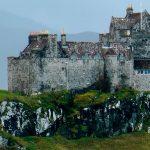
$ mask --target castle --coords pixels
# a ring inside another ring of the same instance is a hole
[[[57,41],[57,34],[50,34],[47,32],[33,32],[29,34],[28,41],[28,46],[20,53],[19,57],[8,57],[8,91],[19,91],[28,94],[44,91],[64,90],[65,89],[69,90],[72,89],[82,89],[90,86],[97,81],[106,73],[110,80],[111,85],[111,89],[113,90],[121,86],[127,86],[142,91],[150,91],[150,15],[146,10],[140,13],[135,13],[131,5],[129,5],[126,11],[126,15],[122,18],[112,17],[110,25],[109,33],[100,34],[99,42],[95,43],[91,42],[70,42],[66,40],[66,34],[64,33],[61,34],[61,40]]]

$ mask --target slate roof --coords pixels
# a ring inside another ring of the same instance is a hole
[[[87,53],[92,56],[96,54],[98,52],[100,52],[101,46],[101,45],[98,41],[97,43],[91,42],[71,42],[71,41],[69,42],[67,41],[65,46],[63,46],[61,45],[61,41],[58,41],[57,44],[58,50],[60,54],[64,53],[65,54],[68,56],[69,56],[74,52],[76,52],[78,56],[78,57],[82,57],[82,55],[85,55]],[[33,52],[33,51],[37,51],[37,52],[42,50],[48,48],[48,39],[42,39],[40,40],[36,40],[31,42],[21,53],[23,55],[29,54]]]
[[[74,51],[76,53],[78,57],[82,57],[83,54],[84,56],[87,52],[87,54],[92,56],[96,54],[96,52],[100,52],[101,48],[101,44],[99,42],[95,43],[91,42],[67,42],[66,44],[66,48],[63,49],[61,46],[61,50],[62,48],[66,53],[66,55],[67,53],[69,57]]]
[[[133,27],[134,23],[135,24],[137,20],[136,19],[132,19],[120,18],[112,17],[112,22],[111,22],[115,28],[120,29],[131,29],[129,28]]]
[[[44,39],[45,40],[36,41],[32,41],[31,44],[28,45],[23,51],[23,53],[29,53],[33,50],[41,50],[47,47],[48,45],[48,40]]]
[[[133,19],[140,20],[141,14],[142,13],[132,13],[134,14],[130,14],[130,15],[126,17],[129,19]]]

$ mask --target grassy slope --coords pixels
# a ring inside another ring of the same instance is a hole
[[[67,97],[69,93],[67,91],[55,92],[45,93],[41,95],[33,96],[22,96],[18,93],[12,93],[4,90],[0,90],[0,103],[5,100],[10,101],[20,102],[22,103],[31,109],[34,110],[40,107],[42,107],[46,109],[49,108],[55,109],[56,107],[54,106],[58,104],[63,105],[67,105],[68,101],[66,100],[69,100],[65,97]]]
[[[62,106],[68,106],[69,102],[70,104],[69,95],[70,97],[69,92],[65,91],[55,92],[44,93],[40,95],[36,96],[31,96],[29,97],[25,96],[21,96],[17,93],[12,93],[7,91],[1,90],[0,91],[0,102],[5,101],[3,100],[12,101],[17,101],[22,103],[33,109],[35,109],[39,107],[49,108],[53,108],[55,107],[53,106],[58,104]],[[112,94],[108,93],[102,93],[98,91],[95,90],[86,92],[87,93],[79,94],[75,95],[74,99],[73,100],[73,107],[78,110],[82,108],[88,107],[92,105],[99,105],[104,102],[109,98],[113,96],[114,96],[119,100],[129,99],[129,100],[136,96],[136,95],[138,92],[133,90],[125,89]]]
[[[29,141],[31,146],[30,149],[45,150],[51,149],[56,150],[149,150],[150,148],[150,135],[149,135],[146,133],[142,133],[138,132],[140,133],[135,133],[122,135],[117,137],[103,139],[93,138],[82,138],[78,140],[68,140],[63,138],[59,136],[56,136],[52,138],[46,138],[32,137],[28,137],[24,139],[28,141]]]
[[[22,138],[14,137],[10,137],[15,141],[23,146],[27,147],[27,150],[71,150],[149,150],[150,148],[150,135],[149,135],[145,132],[135,132],[137,133],[126,134],[111,138],[106,138],[102,139],[89,137],[76,140],[68,140],[58,135],[56,135],[53,137],[26,137]],[[10,146],[9,150],[11,148]]]
[[[78,140],[68,140],[58,135],[56,135],[53,137],[26,137],[22,138],[18,137],[14,137],[11,135],[5,132],[0,131],[0,135],[9,139],[15,143],[17,143],[28,148],[28,150],[51,150],[49,149],[56,150],[110,150],[144,150],[149,150],[150,148],[150,135],[144,132],[133,133],[131,134],[127,134],[111,138],[100,139],[96,138],[89,137],[87,138],[82,138]],[[47,93],[44,94],[39,96],[28,97],[20,96],[20,95],[16,93],[12,93],[5,91],[0,90],[0,103],[4,100],[13,101],[18,101],[23,103],[29,107],[33,109],[35,109],[41,106],[46,107],[55,107],[52,105],[58,104],[58,103],[62,105],[67,106],[68,102],[67,97],[67,92]],[[86,93],[82,94],[76,95],[74,99],[74,102],[70,111],[76,111],[78,112],[81,108],[86,107],[90,105],[98,105],[102,103],[110,97],[115,95],[119,100],[124,100],[122,99],[126,98],[130,99],[138,93],[136,91],[128,90],[124,90],[120,92],[118,92],[114,94],[104,93],[100,93],[97,91],[90,91]],[[40,99],[41,103],[38,102]],[[71,114],[74,115],[74,112]]]

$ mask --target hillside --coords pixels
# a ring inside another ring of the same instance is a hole
[[[103,139],[89,137],[83,138],[76,140],[68,140],[61,136],[57,135],[53,137],[27,137],[23,138],[15,137],[10,137],[11,139],[12,140],[25,147],[27,147],[27,150],[51,150],[49,149],[56,150],[101,150],[145,150],[149,150],[150,144],[150,135],[149,135],[145,132],[137,132],[130,134],[126,134],[111,138],[107,138]],[[9,148],[1,148],[1,150],[7,150],[13,149],[14,146],[9,146]]]
[[[147,129],[150,125],[149,117],[149,92],[142,93],[129,89],[125,89],[112,94],[99,92],[95,90],[77,94],[72,94],[67,91],[44,93],[40,95],[28,97],[26,96],[21,96],[20,93],[13,93],[6,91],[0,91],[0,115],[1,125],[0,138],[2,137],[0,144],[7,144],[4,146],[12,149],[18,147],[24,148],[25,147],[29,150],[45,149],[44,150],[52,149],[56,150],[69,149],[77,150],[75,149],[83,149],[118,150],[134,149],[141,150],[148,150],[150,143],[150,137],[147,133]]]

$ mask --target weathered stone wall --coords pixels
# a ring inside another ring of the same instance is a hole
[[[20,58],[8,58],[8,83],[9,91],[18,91],[22,92],[26,94],[30,94],[35,92],[44,91],[58,90],[71,89],[80,89],[85,88],[91,85],[96,81],[100,78],[99,77],[103,76],[104,64],[104,63],[103,59],[80,59],[58,58],[44,58],[37,56],[33,55],[33,57],[29,60],[30,59]]]
[[[30,89],[29,93],[32,93],[41,91],[42,85],[42,80],[43,66],[42,61],[40,57],[36,57],[34,56],[31,60],[31,64],[33,65],[30,65]]]
[[[111,87],[116,87],[117,86],[119,81],[118,80],[118,73],[117,75],[118,66],[117,55],[107,55],[106,60],[105,58],[106,68],[106,72],[109,78],[111,83]]]
[[[118,64],[118,73],[119,85],[123,87],[132,87],[133,83],[132,78],[133,80],[133,60],[129,60],[127,61],[119,61]]]
[[[18,91],[23,92],[27,94],[28,94],[29,86],[29,81],[30,75],[29,77],[30,71],[29,67],[30,67],[29,63],[29,59],[22,59],[11,57],[9,57],[8,60],[8,85],[9,91]]]
[[[47,33],[43,35],[34,33],[29,36],[29,45],[34,41],[38,41],[36,47],[33,45],[27,46],[18,58],[13,57],[8,57],[8,85],[9,91],[19,91],[28,94],[41,91],[61,90],[68,89],[80,89],[85,88],[91,85],[96,81],[102,76],[104,75],[104,71],[105,69],[113,87],[121,86],[123,87],[127,86],[134,87],[139,90],[146,90],[146,91],[150,89],[149,83],[150,79],[149,75],[134,75],[134,70],[132,56],[132,52],[128,55],[126,50],[132,45],[134,49],[134,58],[150,58],[150,38],[149,34],[150,30],[150,17],[146,10],[142,13],[143,17],[142,23],[137,19],[133,18],[129,18],[128,14],[125,18],[116,18],[112,17],[109,33],[105,34],[100,34],[100,39],[99,44],[95,44],[90,42],[85,44],[81,42],[75,44],[71,43],[67,45],[61,45],[62,43],[66,43],[66,35],[63,35],[61,43],[57,41],[57,34],[52,35]],[[114,55],[103,52],[103,58],[105,58],[105,63],[99,53],[102,47],[100,46],[111,46],[115,51]],[[119,59],[121,52],[126,59],[122,60]],[[98,54],[93,57],[93,55],[96,51]],[[82,48],[85,53],[80,53]],[[121,43],[117,46],[115,46],[117,42]],[[48,44],[44,44],[46,39],[47,43]],[[27,55],[31,58],[26,58]],[[67,55],[67,51],[69,52]]]
[[[110,79],[112,89],[115,88],[120,87],[118,86],[127,87],[131,87],[133,84],[132,80],[133,76],[133,61],[131,60],[119,60],[117,56],[118,55],[108,55],[106,58],[105,64],[106,62],[106,68],[107,74]]]
[[[41,60],[37,59],[32,65],[32,74],[31,81],[32,79],[31,91],[34,92],[40,91],[41,88],[45,91],[57,90],[72,89],[80,89],[85,88],[89,86],[99,79],[99,77],[103,75],[104,63],[102,59],[77,59],[59,58],[42,58]]]
[[[145,73],[145,75],[135,74],[133,77],[134,88],[140,91],[150,91],[150,75],[146,75]]]

